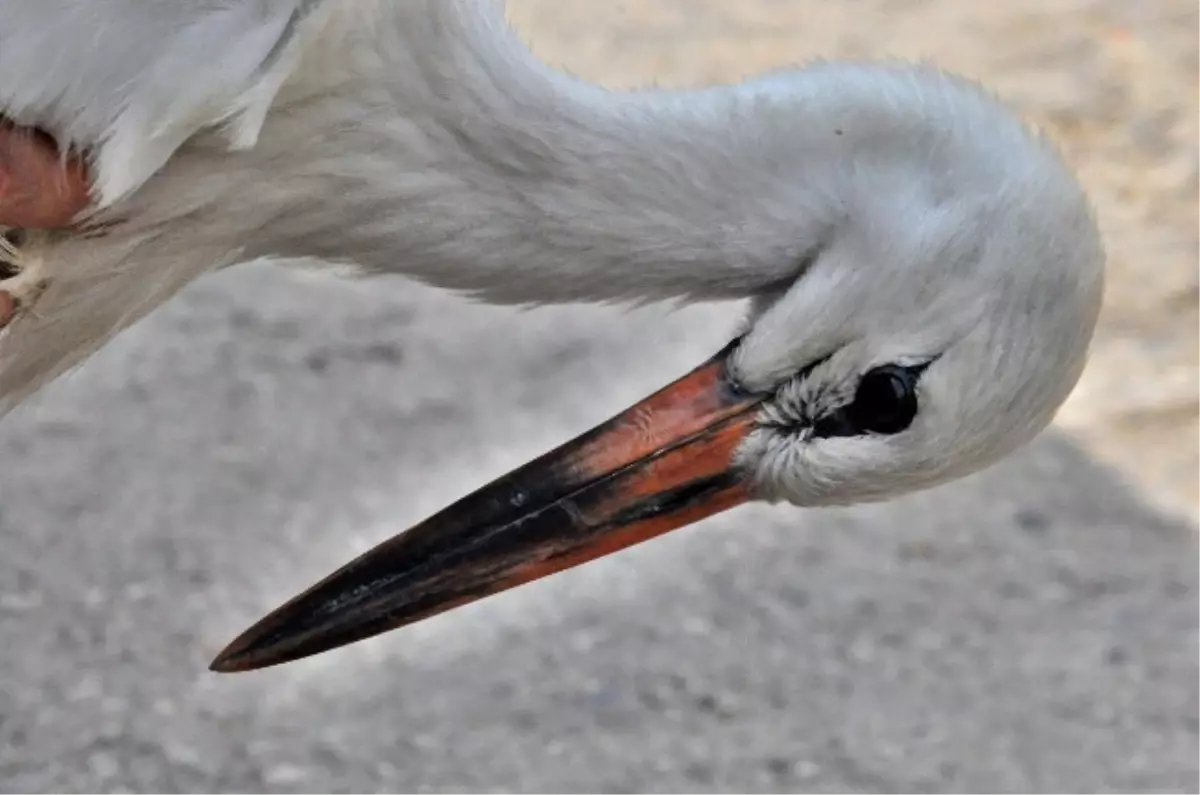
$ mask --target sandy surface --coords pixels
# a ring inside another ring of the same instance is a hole
[[[1094,366],[1059,426],[983,475],[886,504],[834,511],[746,506],[660,540],[350,648],[263,673],[219,677],[204,670],[213,653],[252,621],[349,558],[515,465],[607,417],[724,344],[736,319],[727,306],[629,312],[593,307],[514,311],[475,306],[396,280],[361,282],[253,265],[204,279],[0,425],[0,790],[17,792],[202,791],[498,791],[1197,792],[1198,782],[1197,543],[1194,522],[1161,509],[1195,502],[1195,311],[1195,15],[1183,4],[1133,4],[1143,16],[1122,16],[1119,5],[937,2],[658,2],[627,6],[549,0],[517,3],[514,14],[544,56],[611,82],[705,82],[816,54],[925,54],[986,79],[1058,133],[1093,189],[1113,254],[1113,287]]]

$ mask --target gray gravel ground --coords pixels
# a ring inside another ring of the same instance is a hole
[[[825,511],[753,507],[394,634],[289,667],[224,677],[206,672],[209,657],[250,622],[349,557],[680,374],[725,341],[737,317],[732,307],[624,312],[578,308],[525,313],[476,306],[394,282],[340,282],[324,276],[251,265],[205,280],[0,425],[0,632],[0,787],[7,791],[460,790],[1197,791],[1197,539],[1194,530],[1156,515],[1115,478],[1054,432],[983,476],[887,505]]]

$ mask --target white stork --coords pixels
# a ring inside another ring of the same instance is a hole
[[[366,273],[397,273],[497,303],[752,299],[744,331],[710,361],[607,423],[497,481],[359,559],[260,622],[223,652],[214,668],[240,670],[283,662],[367,637],[636,543],[750,499],[814,506],[883,499],[973,473],[1006,455],[1044,429],[1079,378],[1098,314],[1103,286],[1104,251],[1085,195],[1054,149],[978,85],[926,66],[823,62],[731,85],[688,91],[610,91],[548,68],[534,58],[507,26],[501,3],[482,0],[5,0],[0,26],[0,114],[47,137],[0,129],[0,223],[60,227],[9,233],[0,312],[10,322],[0,342],[0,409],[12,406],[209,270],[263,256],[347,263]]]

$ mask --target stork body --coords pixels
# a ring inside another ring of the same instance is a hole
[[[1104,284],[1102,248],[1084,194],[1054,150],[979,86],[929,67],[831,63],[781,71],[735,85],[688,91],[609,91],[545,67],[510,32],[499,4],[481,0],[185,2],[105,4],[95,50],[68,50],[46,70],[44,38],[85,22],[67,20],[85,0],[17,0],[0,25],[0,112],[90,152],[94,203],[71,230],[25,232],[11,254],[21,272],[1,285],[24,305],[0,342],[0,401],[12,406],[208,270],[261,256],[343,263],[368,274],[395,273],[499,303],[752,299],[744,334],[716,359],[642,406],[484,496],[519,511],[572,498],[650,467],[654,477],[603,494],[604,511],[693,488],[687,505],[654,509],[672,521],[631,532],[628,516],[578,548],[521,537],[459,577],[439,601],[412,603],[412,583],[365,589],[383,601],[326,613],[347,625],[306,624],[293,656],[392,626],[610,551],[749,498],[818,505],[881,499],[971,473],[1007,454],[1044,428],[1081,375]],[[227,668],[278,661],[279,627],[319,611],[311,599],[274,621],[272,652],[259,634],[239,645]],[[474,505],[424,532],[469,541],[461,524],[529,528],[528,521]],[[119,52],[128,16],[146,28],[137,46]],[[362,566],[331,587],[361,587]],[[420,569],[445,573],[445,557]],[[588,512],[574,503],[567,524]]]

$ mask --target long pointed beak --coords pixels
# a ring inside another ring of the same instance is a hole
[[[277,665],[362,640],[617,551],[738,505],[751,497],[749,487],[734,465],[734,452],[753,426],[762,397],[739,390],[728,377],[727,362],[733,343],[702,366],[610,420],[473,493],[416,526],[377,546],[265,617],[226,647],[210,665],[213,671],[236,672]]]

